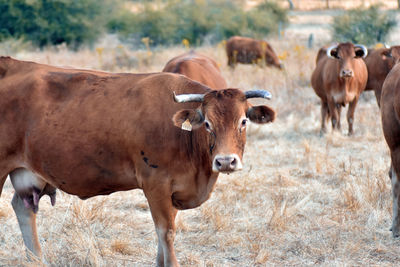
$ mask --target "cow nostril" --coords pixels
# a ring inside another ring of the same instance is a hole
[[[232,167],[236,166],[237,162],[236,158],[233,158],[230,165],[232,166],[230,167]]]
[[[217,159],[216,160],[216,164],[219,169],[222,165],[221,162]]]

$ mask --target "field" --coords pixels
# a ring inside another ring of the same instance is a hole
[[[391,186],[388,176],[389,152],[382,134],[379,110],[372,92],[364,92],[355,113],[355,135],[347,136],[347,122],[342,111],[342,133],[330,133],[320,137],[320,104],[310,85],[309,81],[314,65],[317,48],[309,49],[293,38],[271,39],[272,45],[283,60],[286,71],[241,65],[232,72],[226,65],[226,57],[222,45],[214,47],[204,46],[196,50],[217,60],[229,86],[245,90],[256,89],[269,89],[273,95],[272,101],[259,100],[252,103],[265,103],[276,109],[278,115],[275,122],[264,126],[250,125],[244,159],[244,170],[233,174],[220,176],[211,198],[199,208],[179,212],[176,220],[178,228],[175,243],[178,260],[182,266],[385,266],[393,266],[400,262],[400,241],[393,239],[389,228],[391,224]],[[137,190],[93,198],[85,201],[58,191],[56,207],[51,207],[48,197],[41,199],[37,221],[40,240],[46,262],[51,266],[154,266],[157,250],[157,239],[147,202],[141,191]],[[130,72],[159,72],[169,59],[185,51],[184,47],[135,51],[121,45],[99,44],[95,50],[81,50],[73,53],[62,46],[42,51],[28,52],[3,48],[2,54],[7,53],[19,59],[62,66]],[[14,192],[8,180],[0,199],[0,266],[40,266],[39,262],[26,262],[22,238],[10,202]]]

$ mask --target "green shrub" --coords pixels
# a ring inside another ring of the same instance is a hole
[[[88,43],[92,42],[103,32],[105,23],[104,16],[110,9],[112,5],[108,5],[106,0],[8,0],[0,0],[0,40],[8,38],[23,38],[40,47],[51,44],[55,44],[66,43],[75,47],[79,46],[83,43]]]
[[[394,16],[390,13],[380,10],[378,6],[372,6],[367,9],[356,9],[350,10],[343,14],[335,17],[332,25],[333,31],[333,37],[334,41],[344,42],[345,41],[350,41],[354,43],[359,43],[367,45],[371,45],[380,42],[385,42],[389,33],[397,24]]]
[[[276,4],[266,1],[252,10],[245,12],[242,6],[235,1],[221,0],[185,0],[181,1],[173,0],[168,0],[163,2],[163,8],[154,8],[152,4],[145,3],[142,11],[135,13],[131,13],[122,11],[107,24],[110,31],[117,32],[123,36],[139,40],[144,37],[148,37],[153,41],[153,45],[164,44],[176,44],[181,43],[183,39],[187,39],[191,44],[200,44],[207,40],[208,42],[215,43],[234,35],[244,35],[252,37],[263,37],[268,34],[278,32],[278,23],[282,22],[284,26],[287,22],[287,12]]]

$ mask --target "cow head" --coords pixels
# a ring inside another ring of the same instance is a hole
[[[365,58],[368,53],[367,48],[363,45],[355,45],[351,43],[339,43],[341,44],[331,46],[327,50],[327,56],[333,59],[338,60],[339,64],[339,74],[341,78],[350,78],[354,76],[353,66],[354,64],[354,60],[360,58]]]
[[[385,48],[381,53],[382,59],[388,63],[390,69],[397,63],[400,61],[400,46],[393,46],[389,48]]]
[[[279,69],[283,69],[284,65],[281,62],[271,46],[267,43],[266,42],[261,45],[263,46],[262,48],[264,51],[265,57],[265,61],[267,65],[273,66]]]
[[[223,172],[227,173],[242,169],[242,159],[246,138],[246,127],[249,120],[256,123],[262,124],[272,122],[275,117],[275,111],[267,106],[252,106],[246,99],[256,97],[270,99],[271,95],[269,92],[262,90],[243,92],[237,89],[212,90],[205,94],[187,94],[174,96],[175,102],[201,102],[200,107],[196,109],[180,110],[173,117],[173,121],[176,126],[186,130],[201,130],[206,131],[209,136],[210,144],[209,143],[212,168],[213,172]]]

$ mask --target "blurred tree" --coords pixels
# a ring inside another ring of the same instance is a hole
[[[252,37],[264,37],[269,34],[278,32],[278,25],[280,21],[284,27],[287,22],[287,11],[281,8],[275,3],[268,1],[263,1],[256,7],[246,12],[243,7],[244,0],[229,1],[227,0],[165,0],[163,5],[161,5],[156,8],[152,5],[145,3],[143,9],[138,12],[133,13],[122,10],[107,24],[109,30],[118,33],[126,38],[135,39],[137,44],[140,44],[139,40],[144,37],[148,37],[154,41],[152,45],[167,44],[177,44],[181,43],[183,39],[187,39],[191,44],[198,45],[207,40],[207,42],[216,43],[233,35],[244,35]]]
[[[332,24],[333,36],[334,41],[349,41],[355,43],[360,43],[370,45],[380,42],[384,43],[390,31],[397,25],[395,17],[389,12],[380,10],[378,6],[372,6],[367,9],[360,9],[360,8],[347,11],[343,14],[335,17]]]
[[[66,43],[71,46],[76,47],[86,42],[87,43],[93,42],[104,30],[105,18],[107,13],[114,9],[106,0],[76,0],[72,1],[68,0],[0,0],[0,40],[11,37],[18,38],[24,38],[41,47],[52,44]]]

